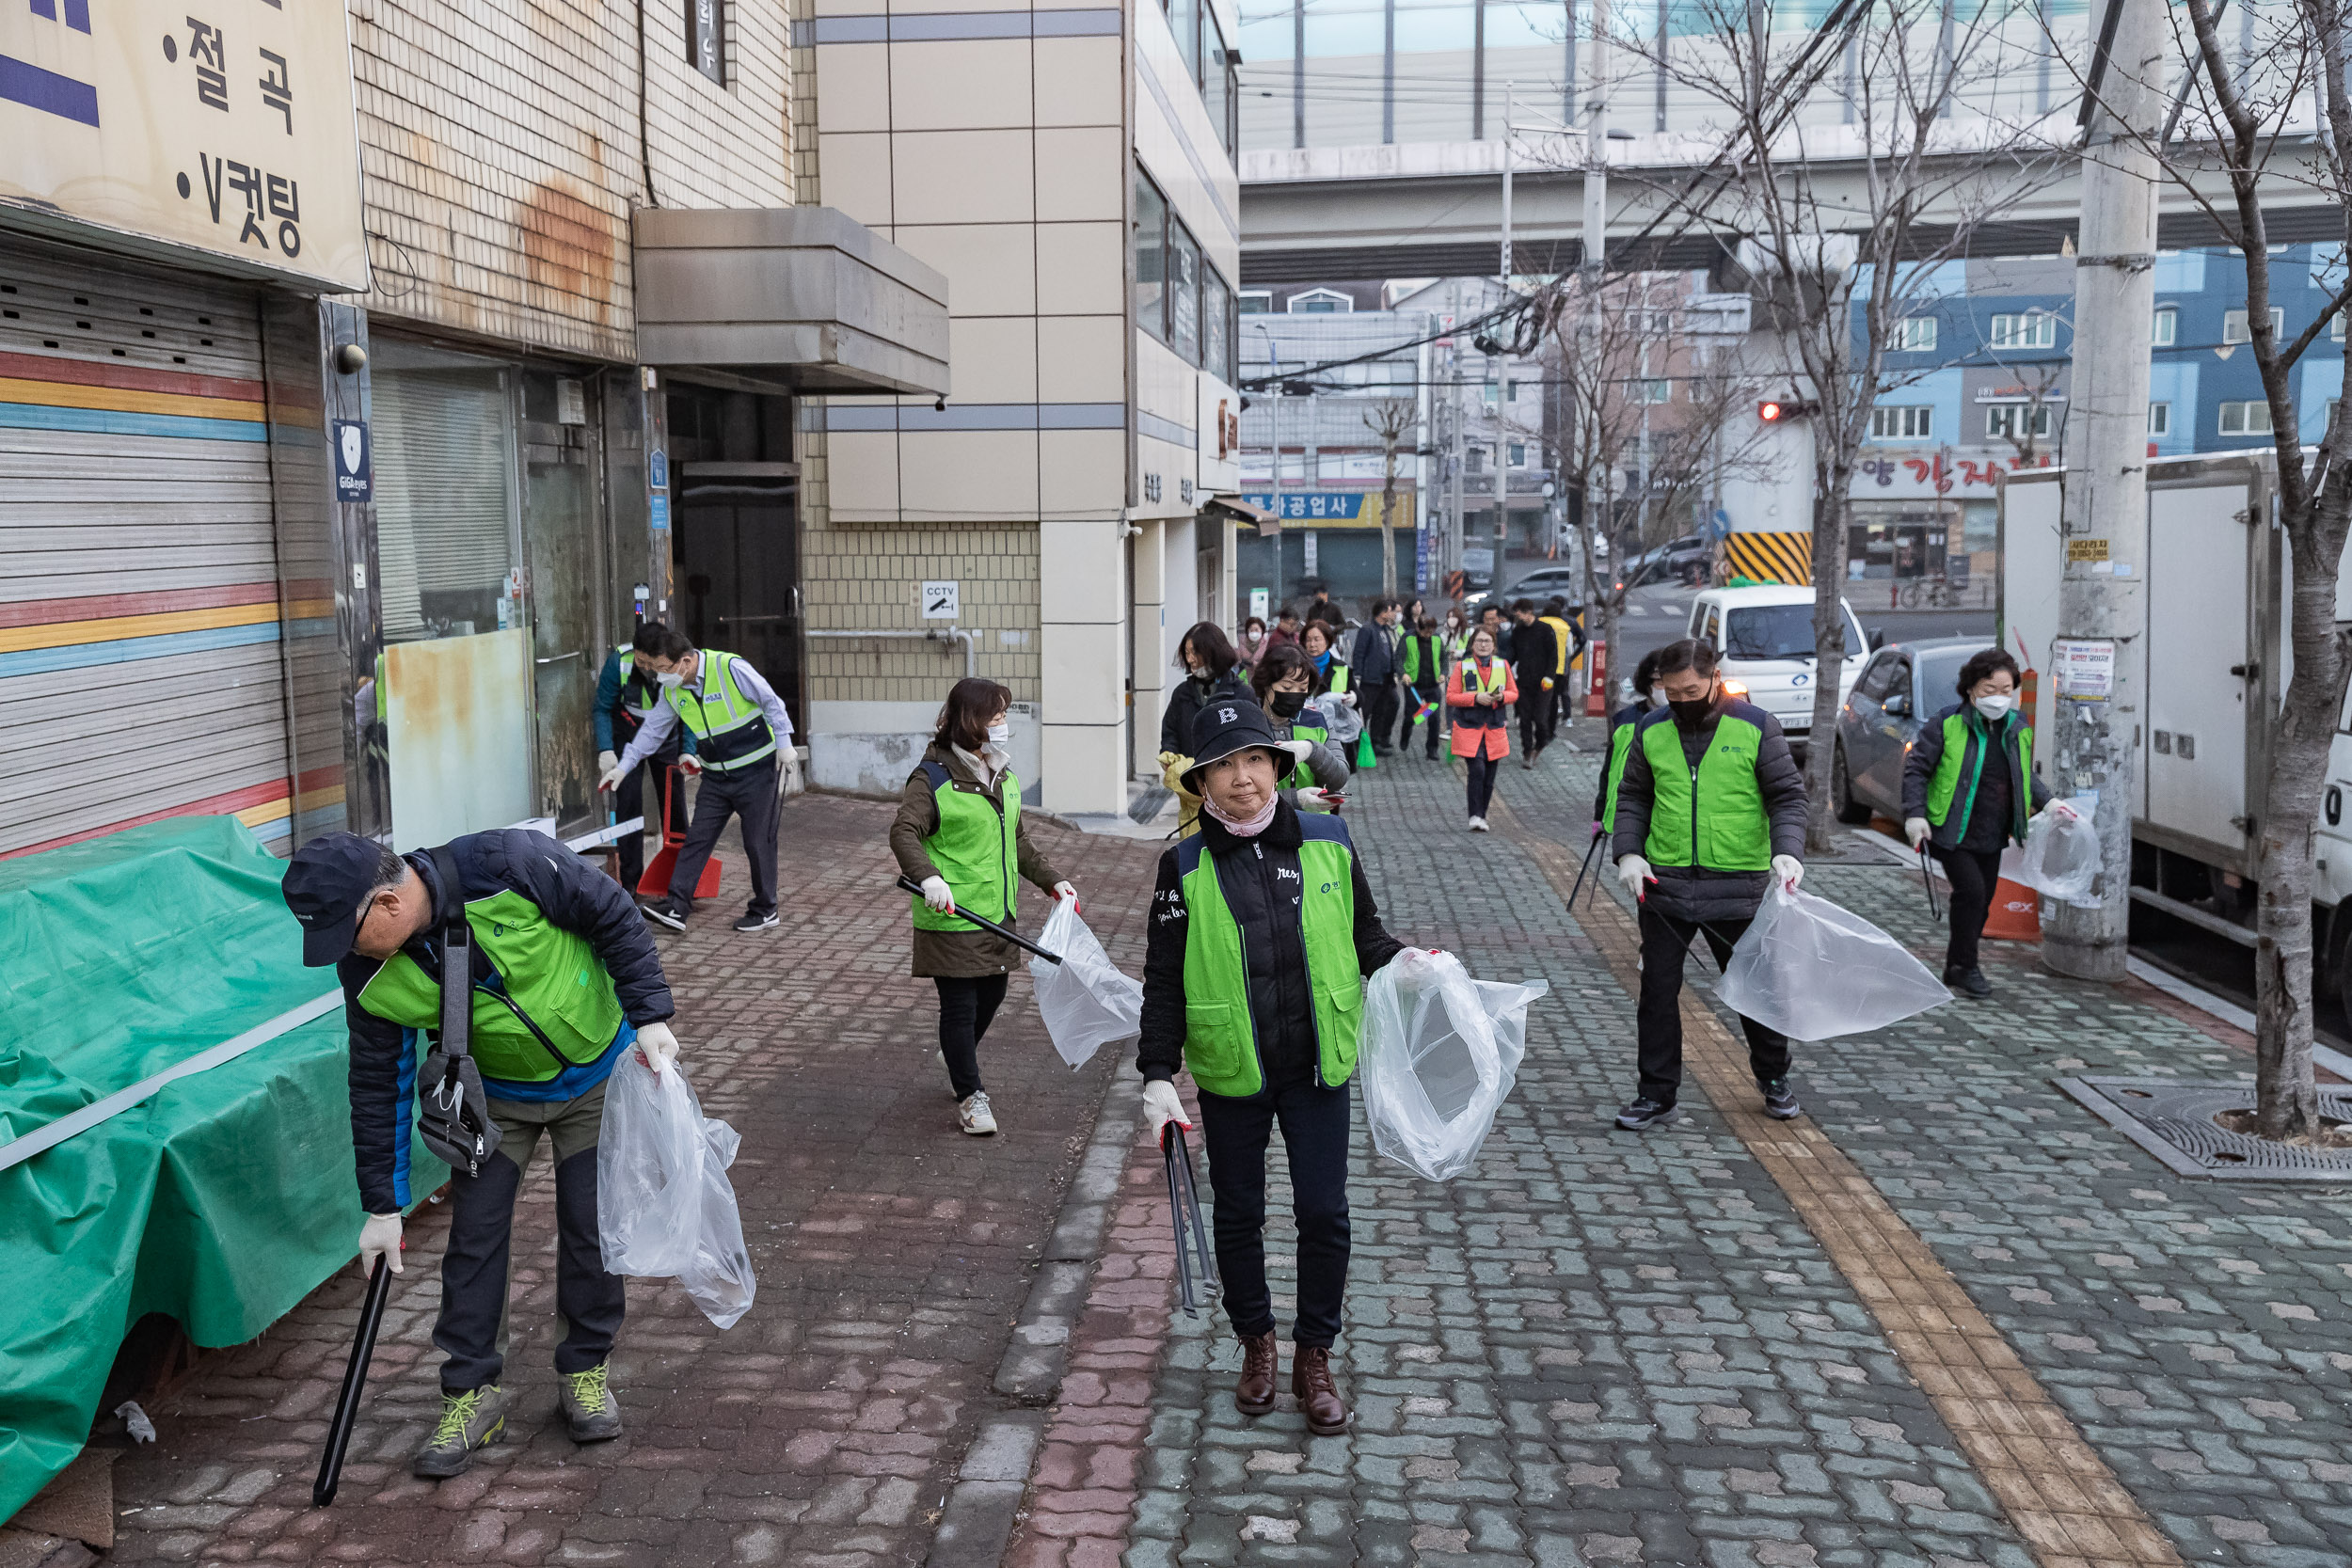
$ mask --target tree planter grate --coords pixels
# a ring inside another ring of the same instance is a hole
[[[2214,1120],[2221,1113],[2253,1107],[2253,1081],[2203,1082],[2159,1078],[2068,1077],[2055,1081],[2068,1095],[2126,1135],[2178,1175],[2232,1180],[2287,1181],[2352,1185],[2352,1150],[2284,1146],[2230,1131]],[[2323,1088],[2318,1095],[2320,1114],[2328,1119],[2352,1122],[2352,1092]]]

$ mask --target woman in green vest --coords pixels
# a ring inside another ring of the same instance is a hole
[[[1632,680],[1632,700],[1611,715],[1607,761],[1600,774],[1594,809],[1593,836],[1597,840],[1613,831],[1615,799],[1637,724],[1648,712],[1665,705],[1663,695],[1655,690],[1657,653],[1655,649],[1638,661]]]
[[[1424,615],[1410,624],[1410,633],[1404,641],[1399,666],[1407,689],[1408,710],[1398,750],[1409,749],[1411,731],[1416,723],[1426,726],[1425,755],[1430,761],[1438,757],[1446,683],[1445,659],[1436,620]]]
[[[1264,1263],[1265,1159],[1274,1126],[1281,1127],[1297,1227],[1294,1391],[1311,1432],[1327,1436],[1345,1431],[1349,1413],[1332,1380],[1329,1353],[1340,1332],[1350,1245],[1345,1186],[1351,1127],[1349,1088],[1363,1003],[1362,977],[1405,952],[1407,965],[1422,960],[1385,930],[1343,819],[1297,813],[1276,787],[1285,762],[1264,711],[1237,700],[1205,706],[1196,723],[1193,775],[1204,803],[1201,832],[1162,854],[1150,925],[1137,1062],[1146,1082],[1144,1111],[1156,1142],[1170,1124],[1191,1125],[1172,1080],[1181,1065],[1196,1082],[1214,1202],[1214,1231],[1226,1307],[1244,1348],[1236,1405],[1252,1417],[1275,1408],[1279,1365],[1277,1327]]]
[[[1638,904],[1643,962],[1637,1010],[1640,1075],[1637,1095],[1615,1118],[1619,1128],[1637,1132],[1674,1119],[1682,1072],[1681,986],[1684,961],[1694,937],[1703,930],[1720,969],[1753,920],[1773,879],[1793,889],[1802,879],[1806,799],[1804,783],[1778,721],[1762,708],[1727,695],[1720,682],[1712,645],[1688,638],[1658,650],[1655,676],[1666,705],[1645,716],[1634,729],[1613,806],[1613,850],[1620,880]],[[1743,1017],[1751,1068],[1769,1116],[1788,1120],[1801,1113],[1789,1078],[1789,1046],[1785,1036]]]
[[[1077,895],[1032,842],[1022,811],[1021,784],[1010,768],[1008,717],[1011,692],[999,683],[969,676],[952,688],[924,761],[908,778],[888,840],[901,870],[923,888],[913,900],[913,974],[933,978],[940,997],[939,1048],[965,1133],[989,1136],[998,1129],[978,1069],[977,1047],[1007,993],[1008,974],[1018,954],[1011,943],[961,917],[964,910],[1007,927],[1015,924],[1018,880],[1025,878],[1057,899]]]
[[[1353,671],[1347,661],[1335,650],[1332,628],[1325,622],[1311,619],[1302,633],[1300,645],[1312,672],[1312,695],[1353,705],[1356,700],[1351,689]]]
[[[2051,797],[2033,770],[2033,732],[2015,709],[2019,672],[2012,657],[1995,646],[1971,656],[1956,680],[1961,700],[1922,727],[1907,753],[1903,780],[1904,832],[1915,849],[1931,849],[1946,871],[1952,889],[1945,982],[1973,997],[1986,997],[1993,990],[1979,964],[1979,944],[1997,884],[2002,850],[2010,840],[2024,843],[2031,815],[2043,808],[2072,816],[2072,808]]]

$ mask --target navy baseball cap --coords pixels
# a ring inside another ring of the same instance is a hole
[[[1209,764],[1249,748],[1261,748],[1278,755],[1285,754],[1285,749],[1277,738],[1266,715],[1251,695],[1239,694],[1213,698],[1197,713],[1192,730],[1193,761],[1181,777],[1187,789],[1197,789],[1199,777]]]
[[[303,963],[313,968],[334,964],[351,953],[363,904],[377,883],[382,852],[375,842],[345,831],[323,834],[298,848],[290,861],[280,890],[284,900],[304,928]]]

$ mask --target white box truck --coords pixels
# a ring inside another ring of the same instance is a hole
[[[2149,546],[2144,568],[2148,635],[2116,654],[2143,711],[2131,718],[2137,756],[2132,819],[2131,896],[2135,902],[2245,946],[2254,944],[2255,835],[2281,697],[2292,669],[2285,610],[2285,537],[2276,523],[2274,467],[2266,453],[2234,453],[2152,461],[2149,466]],[[2000,629],[2003,645],[2037,671],[2032,716],[2041,736],[2050,736],[2055,712],[2052,646],[2059,629],[2063,469],[2009,474],[2000,490]],[[2313,889],[2321,990],[2336,994],[2352,945],[2352,739],[2340,726],[2327,777]],[[2043,781],[2061,795],[2074,789],[2046,751],[2040,753]],[[2352,621],[2352,596],[2339,580],[2336,617]]]

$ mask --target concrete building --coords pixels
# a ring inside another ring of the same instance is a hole
[[[977,0],[959,9],[882,12],[866,0],[817,0],[797,26],[803,198],[840,210],[948,278],[952,385],[946,396],[811,399],[799,415],[813,778],[827,785],[895,791],[919,755],[949,682],[969,669],[1012,689],[1015,768],[1045,807],[1084,816],[1124,810],[1131,775],[1156,776],[1158,720],[1178,639],[1199,618],[1232,625],[1234,530],[1240,404],[1232,365],[1238,247],[1231,8],[1217,3],[1032,8]]]

